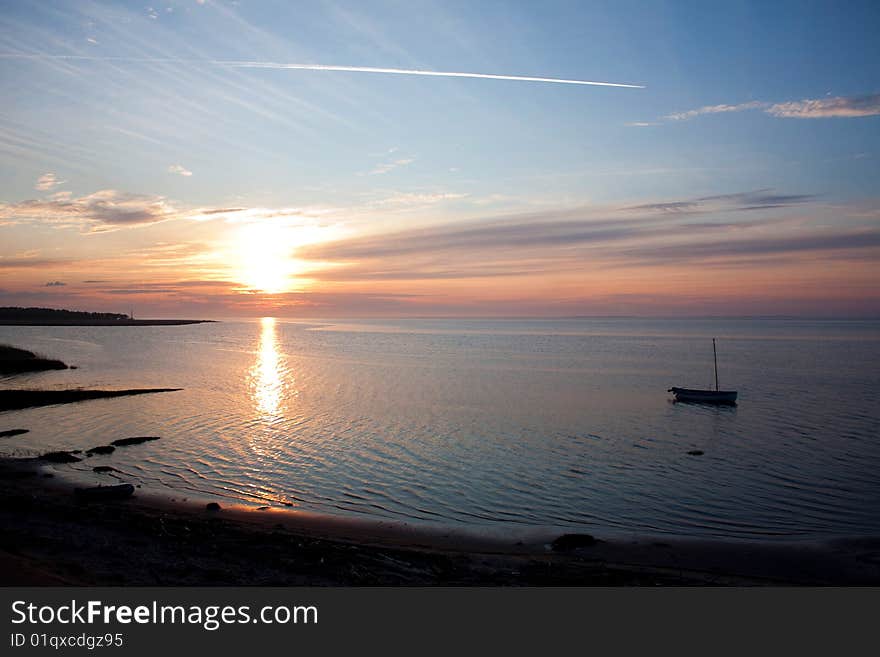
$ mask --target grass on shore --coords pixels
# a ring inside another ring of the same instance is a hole
[[[0,374],[13,374],[51,370],[61,370],[69,368],[66,364],[59,360],[46,358],[27,350],[0,343]]]

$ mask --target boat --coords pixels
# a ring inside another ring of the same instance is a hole
[[[715,343],[715,339],[713,337],[713,355],[715,371],[715,390],[694,389],[675,387],[668,389],[668,392],[672,392],[677,402],[723,405],[736,405],[738,391],[730,391],[720,390],[718,383],[717,354]]]

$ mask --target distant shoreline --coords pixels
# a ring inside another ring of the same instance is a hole
[[[24,319],[20,320],[0,319],[0,326],[127,326],[165,326],[186,325],[204,323],[212,323],[217,320],[168,319],[120,320],[90,320],[86,319],[54,320],[30,320]]]

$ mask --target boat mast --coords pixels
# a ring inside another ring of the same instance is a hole
[[[715,343],[715,338],[712,339],[713,345],[713,355],[715,374],[715,390],[718,391],[719,389],[718,383],[717,360],[717,355]]]

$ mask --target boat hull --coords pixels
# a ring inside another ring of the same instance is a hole
[[[735,405],[737,398],[737,391],[724,391],[708,390],[690,389],[674,387],[668,390],[673,393],[676,401],[684,402],[710,404],[723,405]]]

